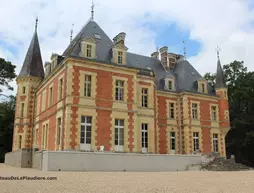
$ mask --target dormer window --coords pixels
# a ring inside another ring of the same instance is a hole
[[[88,37],[86,38],[81,41],[81,50],[79,54],[81,57],[92,58],[96,58],[96,43],[97,43],[95,39],[91,37]]]
[[[118,52],[118,64],[122,64],[123,62],[123,52],[119,51]]]
[[[175,81],[174,77],[170,75],[171,76],[169,76],[164,79],[165,83],[164,88],[165,90],[174,91],[175,89]]]
[[[170,80],[168,82],[168,90],[173,90],[173,82],[174,81]]]
[[[208,84],[206,79],[202,78],[199,80],[198,81],[198,92],[203,93],[208,93],[207,84]]]
[[[92,57],[92,45],[87,45],[86,56],[90,58]]]

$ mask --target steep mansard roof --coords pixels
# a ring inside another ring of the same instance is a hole
[[[184,91],[191,92],[198,92],[197,85],[197,81],[202,77],[196,70],[188,61],[184,60],[178,62],[173,70],[165,71],[162,65],[160,60],[154,58],[127,52],[127,65],[131,67],[146,69],[150,67],[156,75],[157,83],[157,89],[164,90],[164,78],[171,75],[175,78],[175,84],[176,92]],[[62,56],[79,56],[80,49],[80,43],[82,39],[88,37],[92,37],[97,40],[96,53],[96,60],[104,61],[110,63],[112,58],[111,49],[113,45],[112,41],[99,26],[96,22],[91,20],[84,26],[68,47],[64,52]],[[215,95],[215,91],[208,84],[208,95]],[[100,36],[100,40],[95,37],[95,34],[97,34]]]
[[[37,33],[37,29],[34,34],[31,42],[26,55],[22,68],[18,77],[29,76],[35,77],[44,78],[44,72],[42,60],[41,55],[39,42]]]

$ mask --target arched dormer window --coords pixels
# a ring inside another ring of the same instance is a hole
[[[86,38],[81,41],[81,50],[79,54],[81,57],[92,58],[96,58],[96,43],[97,43],[95,39],[91,37],[88,37]]]
[[[202,79],[198,80],[198,92],[203,93],[208,93],[207,85],[208,83],[206,79],[204,78],[200,78]]]

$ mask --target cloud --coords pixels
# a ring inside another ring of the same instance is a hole
[[[108,35],[112,38],[121,31],[125,31],[127,35],[126,44],[130,52],[149,55],[156,49],[157,30],[150,28],[144,24],[150,23],[157,27],[174,23],[184,32],[189,32],[189,39],[197,41],[201,44],[200,52],[195,56],[188,58],[195,68],[202,74],[208,71],[211,72],[216,72],[216,54],[215,49],[218,45],[221,49],[221,60],[224,65],[234,60],[243,60],[250,70],[254,70],[252,63],[254,59],[253,49],[254,45],[254,12],[251,8],[250,1],[238,0],[215,0],[211,1],[197,0],[180,0],[176,1],[172,0],[131,0],[127,1],[107,0],[95,0],[95,20]],[[23,0],[21,1],[10,0],[1,2],[0,13],[0,57],[3,56],[17,65],[17,72],[18,74],[34,31],[34,19],[39,15],[39,23],[38,30],[42,53],[43,61],[47,61],[52,53],[62,53],[69,43],[71,25],[74,24],[74,34],[77,34],[90,17],[90,12],[91,0],[39,0],[35,1],[31,0]],[[3,41],[10,46],[15,49],[15,53],[2,44]],[[170,39],[170,33],[164,35],[165,40]],[[167,45],[171,48],[175,45]]]

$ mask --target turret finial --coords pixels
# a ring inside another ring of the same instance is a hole
[[[93,22],[94,18],[94,2],[92,0],[91,13],[91,19]]]
[[[37,31],[38,23],[38,17],[36,17],[35,30],[36,31]]]
[[[72,24],[72,28],[70,32],[71,32],[70,37],[70,44],[72,42],[73,32],[73,28],[74,24]]]

